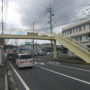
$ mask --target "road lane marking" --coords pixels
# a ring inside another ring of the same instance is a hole
[[[46,65],[45,64],[44,62],[34,62],[34,64],[42,65]]]
[[[10,62],[9,63],[10,65],[19,79],[25,88],[26,90],[30,90],[30,89],[25,82],[21,77],[19,74],[14,68]]]
[[[83,83],[90,85],[90,82],[77,78],[70,76],[69,75],[57,72],[50,69],[45,68],[37,65],[35,65],[35,66],[43,69],[56,74],[69,78]]]
[[[62,64],[61,63],[52,61],[48,61],[49,64],[58,65]]]
[[[59,66],[69,68],[70,68],[83,71],[90,72],[90,70],[83,69],[79,68],[69,67],[71,66],[60,65],[56,65]],[[52,65],[54,65],[53,63]]]

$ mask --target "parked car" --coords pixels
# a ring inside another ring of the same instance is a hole
[[[32,55],[26,54],[19,54],[16,60],[16,64],[18,68],[31,67],[32,67],[33,63]]]
[[[41,51],[37,54],[41,56],[42,56],[46,55],[46,51]]]
[[[47,52],[48,57],[51,53],[52,52]]]
[[[7,60],[13,60],[14,59],[14,55],[12,54],[7,54]]]

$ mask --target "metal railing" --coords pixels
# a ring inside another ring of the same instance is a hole
[[[68,37],[67,39],[69,39],[69,40],[74,42],[76,44],[80,46],[89,51],[90,51],[90,48],[86,47],[79,42],[76,41]]]
[[[40,36],[51,36],[50,32],[46,31],[34,31],[35,34],[36,33]],[[33,33],[32,31],[28,33]]]

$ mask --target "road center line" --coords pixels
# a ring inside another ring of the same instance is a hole
[[[10,65],[19,79],[25,88],[26,90],[30,90],[30,89],[25,82],[21,77],[19,74],[14,68],[10,62],[9,63]]]
[[[90,70],[83,69],[79,68],[69,67],[71,66],[60,65],[56,65],[59,66],[69,68],[70,68],[82,71],[90,72]],[[54,65],[53,63],[52,65]]]
[[[56,74],[69,78],[83,83],[90,85],[90,82],[83,80],[70,76],[69,75],[57,72],[50,69],[45,68],[37,65],[33,65],[35,66],[43,69]]]

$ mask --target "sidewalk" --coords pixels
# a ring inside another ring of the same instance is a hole
[[[49,61],[57,61],[66,63],[70,63],[81,64],[85,64],[85,62],[81,59],[79,57],[66,55],[61,55],[57,56],[57,59],[56,60],[52,59],[54,58],[50,56],[38,56],[34,58],[34,61],[41,61],[41,58],[43,62]]]
[[[4,66],[0,66],[0,90],[5,90],[5,71]]]
[[[58,57],[57,60],[61,62],[70,63],[83,64],[85,64],[85,61],[80,58],[76,56],[63,55],[58,55],[60,56],[56,56]]]

